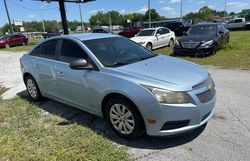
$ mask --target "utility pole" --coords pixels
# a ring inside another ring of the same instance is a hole
[[[59,7],[61,16],[63,29],[64,31],[64,35],[68,35],[69,34],[67,20],[66,14],[64,1],[62,0],[57,1],[59,2]]]
[[[226,22],[226,18],[227,14],[226,11],[227,13],[227,0],[225,0],[225,5],[224,18],[224,22]]]
[[[82,29],[83,34],[84,32],[84,26],[82,16],[82,12],[80,3],[79,2],[79,7],[80,17]]]
[[[110,31],[112,31],[112,24],[111,13],[109,11],[109,19],[110,27]]]
[[[180,3],[180,18],[182,22],[183,16],[183,1],[181,0]]]
[[[148,7],[149,21],[149,28],[151,28],[151,9],[150,0],[148,0]]]
[[[6,0],[4,0],[4,4],[6,12],[8,18],[9,24],[11,28],[11,33],[14,33],[13,27],[11,21],[8,9],[7,5]]]
[[[47,3],[43,5],[40,7],[40,15],[42,22],[43,32],[45,33],[46,32],[45,27],[44,18],[43,20],[42,12],[42,8],[46,6],[47,5],[49,4]]]

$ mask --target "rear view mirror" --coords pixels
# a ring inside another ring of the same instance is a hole
[[[93,65],[89,63],[88,63],[86,59],[78,59],[73,61],[72,61],[69,66],[70,66],[71,69],[78,70],[85,70],[83,69],[88,70],[89,70],[93,69]]]

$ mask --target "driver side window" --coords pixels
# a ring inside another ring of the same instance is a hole
[[[78,59],[83,58],[81,59],[86,59],[87,57],[87,55],[84,50],[79,47],[75,42],[68,40],[62,40],[61,48],[59,58],[59,60],[63,62],[70,63],[75,60]]]

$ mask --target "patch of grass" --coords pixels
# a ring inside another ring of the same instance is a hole
[[[184,59],[203,65],[211,65],[228,68],[250,69],[250,31],[232,31],[234,32],[230,32],[230,44],[224,48],[218,51],[215,55],[203,58],[185,57],[178,57]],[[154,51],[160,54],[171,55],[173,51],[168,47]]]
[[[0,101],[2,98],[1,97],[3,93],[5,93],[8,89],[6,87],[0,86]]]
[[[0,51],[10,51],[15,52],[28,51],[29,50],[40,41],[42,40],[36,40],[30,39],[28,42],[28,44],[24,46],[17,46],[11,47],[7,49],[8,48],[1,48]]]
[[[110,141],[100,135],[98,135],[89,128],[81,125],[74,124],[70,124],[66,126],[60,126],[59,123],[65,121],[63,118],[46,113],[36,105],[28,102],[29,101],[19,98],[8,100],[0,100],[0,160],[58,160],[84,160],[88,161],[95,160],[107,161],[118,160],[116,161],[124,160],[128,160],[128,156],[127,149],[123,146],[119,147],[115,145]]]

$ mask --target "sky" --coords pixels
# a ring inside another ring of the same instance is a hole
[[[32,21],[34,20],[41,21],[42,19],[47,20],[60,20],[60,14],[59,10],[58,3],[54,2],[49,3],[29,0],[6,0],[9,10],[10,15],[12,20],[14,19],[26,21]],[[146,13],[147,9],[148,0],[97,0],[92,2],[81,4],[83,15],[83,20],[87,22],[91,15],[92,15],[99,11],[107,12],[108,11],[114,10],[118,11],[122,14],[130,13],[135,12]],[[180,0],[151,0],[151,8],[155,9],[163,16],[170,18],[178,17],[180,14]],[[215,10],[223,11],[224,9],[225,0],[183,0],[183,14],[191,12],[196,12],[202,7],[206,5]],[[227,0],[227,12],[239,12],[243,9],[250,9],[250,0]],[[75,3],[66,3],[67,20],[76,20],[80,21],[79,9],[79,5]],[[0,27],[7,23],[7,18],[4,6],[3,0],[0,0]]]

